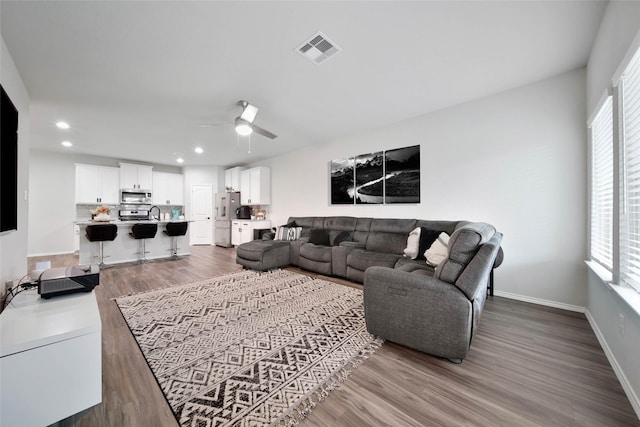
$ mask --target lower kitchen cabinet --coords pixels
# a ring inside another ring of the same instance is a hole
[[[272,223],[268,220],[232,220],[232,226],[231,241],[232,245],[237,246],[243,243],[254,240],[254,231],[257,230],[270,229]]]

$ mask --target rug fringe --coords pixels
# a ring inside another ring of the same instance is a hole
[[[282,416],[279,420],[275,421],[272,425],[276,425],[282,427],[297,427],[301,421],[303,421],[318,404],[326,399],[332,391],[339,387],[349,377],[353,370],[358,367],[381,347],[384,341],[381,337],[374,337],[374,339],[362,348],[359,353],[346,363],[344,367],[330,377],[324,384],[320,386],[301,402],[298,406]]]

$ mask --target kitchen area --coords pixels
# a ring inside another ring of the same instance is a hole
[[[79,255],[79,264],[92,264],[101,260],[106,264],[111,264],[135,261],[143,259],[155,259],[189,254],[189,243],[188,234],[177,236],[170,236],[165,232],[169,223],[187,222],[184,215],[183,178],[182,174],[153,171],[153,166],[128,163],[119,163],[119,167],[105,166],[75,163],[75,186],[76,218],[74,225],[75,249]],[[91,241],[87,238],[87,227],[106,224],[115,225],[116,236],[101,237],[103,243]],[[133,238],[132,233],[135,224],[145,224],[156,225],[154,237],[145,239]],[[104,258],[100,258],[101,249],[104,253]]]
[[[75,163],[75,202],[74,241],[80,264],[95,264],[102,261],[104,265],[183,256],[190,254],[190,229],[199,225],[185,215],[185,182],[183,174],[154,171],[153,166],[121,162],[118,167]],[[213,196],[213,210],[207,217],[212,217],[213,240],[209,243],[222,247],[229,248],[261,236],[263,232],[270,230],[272,224],[265,217],[264,205],[270,204],[270,168],[260,167],[247,169],[236,167],[224,171],[224,192],[212,187],[218,193]],[[102,243],[88,240],[87,228],[111,223],[117,227],[117,235],[106,237]],[[141,228],[138,224],[150,224],[156,229],[153,237],[142,239],[133,237],[134,228]],[[168,229],[179,224],[186,224],[183,234],[177,235]],[[190,207],[196,201],[190,200]]]

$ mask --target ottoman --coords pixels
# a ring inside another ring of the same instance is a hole
[[[236,262],[246,268],[255,270],[264,271],[289,265],[289,241],[281,240],[256,240],[240,244],[237,248]]]

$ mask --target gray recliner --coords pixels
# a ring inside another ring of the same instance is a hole
[[[502,236],[493,226],[482,223],[468,223],[457,228],[450,237],[448,258],[438,265],[432,276],[425,274],[425,270],[407,271],[402,269],[374,266],[367,269],[364,276],[364,303],[366,324],[369,332],[390,341],[460,363],[467,355],[482,312],[487,294],[487,284],[499,250]]]

